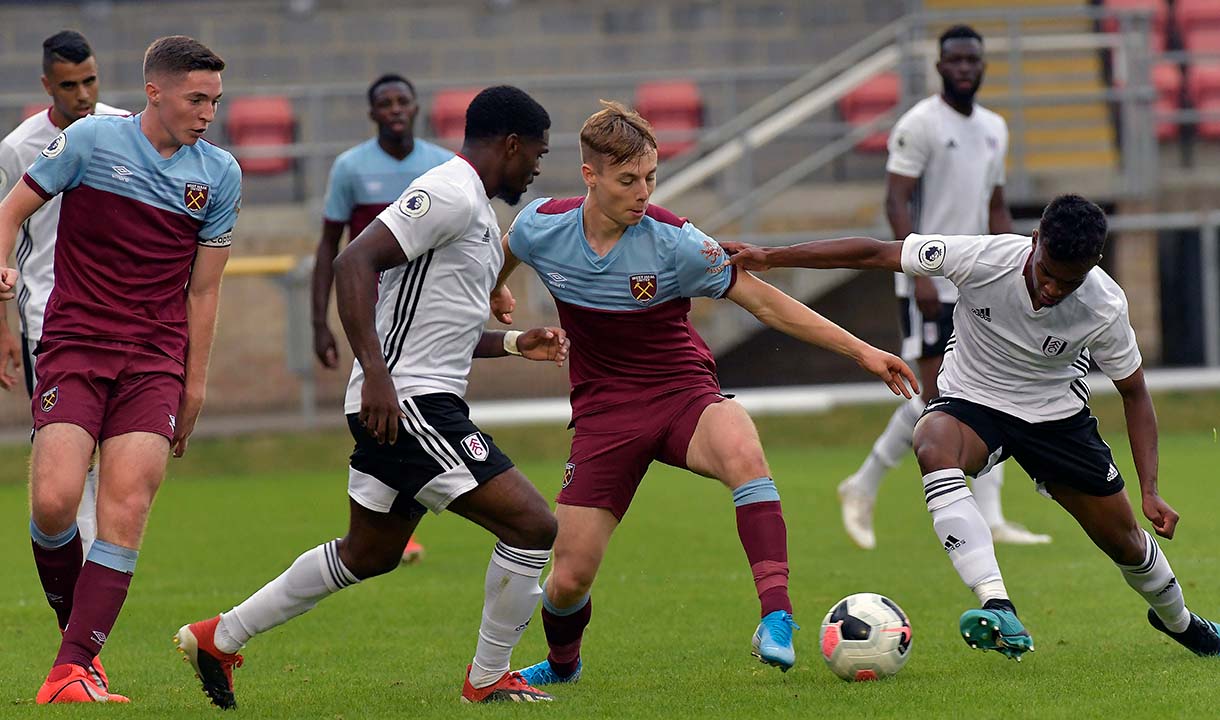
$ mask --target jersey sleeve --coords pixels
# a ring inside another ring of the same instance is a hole
[[[26,171],[27,182],[46,200],[80,184],[83,179],[93,152],[99,123],[92,117],[86,117],[74,123],[50,142],[35,161]]]
[[[241,206],[241,190],[242,176],[240,167],[235,159],[230,156],[228,169],[220,185],[219,190],[209,203],[203,226],[198,233],[198,244],[207,247],[227,247],[231,245],[232,235]]]
[[[520,211],[508,229],[509,249],[516,258],[527,265],[533,266],[533,258],[530,234],[531,221],[535,214],[538,207],[550,198],[541,198],[533,201]]]
[[[901,261],[903,273],[911,276],[944,277],[959,287],[967,283],[981,253],[987,244],[986,236],[964,236],[924,235],[912,233],[903,242]]]
[[[24,169],[21,165],[20,160],[15,150],[7,143],[0,142],[0,198],[5,197],[22,175]]]
[[[1137,345],[1135,333],[1130,323],[1125,297],[1120,311],[1116,316],[1089,345],[1090,355],[1099,368],[1112,380],[1118,381],[1131,376],[1142,364],[1142,357]]]
[[[698,297],[721,298],[730,290],[735,276],[731,268],[725,267],[726,255],[718,243],[689,222],[681,228],[674,249],[674,257],[680,293],[684,297]]]
[[[330,173],[325,197],[323,215],[325,220],[341,223],[346,223],[350,220],[352,211],[355,204],[351,172],[345,159],[341,156],[333,164]]]
[[[887,142],[888,157],[885,171],[906,177],[917,178],[923,175],[930,157],[928,138],[918,117],[908,112],[894,125]]]
[[[457,239],[470,224],[474,211],[472,201],[458,186],[446,181],[438,181],[434,178],[423,178],[412,184],[396,201],[384,209],[377,217],[393,234],[409,261],[421,256],[429,250],[441,247]]]

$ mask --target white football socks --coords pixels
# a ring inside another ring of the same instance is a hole
[[[964,471],[957,469],[943,469],[923,475],[925,500],[932,517],[935,531],[963,582],[974,591],[981,604],[993,599],[1009,599],[996,559],[990,531],[965,481]]]
[[[93,461],[88,470],[85,479],[82,496],[76,517],[76,521],[82,545],[83,557],[88,557],[89,551],[97,535],[97,509],[98,463]]]
[[[885,429],[875,442],[869,454],[849,485],[854,491],[874,498],[886,472],[899,463],[911,449],[914,428],[923,410],[925,404],[918,395],[897,406]]]
[[[221,652],[235,653],[254,635],[264,632],[308,611],[324,598],[359,581],[343,564],[338,554],[338,539],[314,548],[300,555],[287,570],[230,611],[222,614],[215,633],[215,645]]]
[[[975,477],[971,483],[973,494],[980,512],[989,527],[994,527],[1004,523],[1001,501],[1001,489],[1004,477],[1003,464],[996,464],[989,472]]]
[[[485,687],[498,681],[510,668],[511,655],[535,612],[543,593],[538,580],[551,554],[550,550],[531,550],[515,548],[500,542],[494,548],[487,570],[485,582],[485,600],[476,651],[470,671],[470,683],[477,688]]]
[[[1138,565],[1132,566],[1117,564],[1128,584],[1145,599],[1171,632],[1179,633],[1185,631],[1190,622],[1190,614],[1185,605],[1182,591],[1166,558],[1160,550],[1154,537],[1145,530],[1141,530],[1145,537],[1146,544],[1144,561]]]

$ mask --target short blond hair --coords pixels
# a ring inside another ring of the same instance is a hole
[[[603,108],[589,117],[582,127],[580,134],[582,160],[586,162],[604,157],[614,164],[621,164],[657,149],[657,141],[650,123],[638,113],[617,102],[600,100]]]

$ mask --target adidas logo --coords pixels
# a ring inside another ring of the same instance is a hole
[[[950,552],[965,545],[967,541],[961,540],[950,534],[944,542],[943,545],[946,552]]]
[[[1119,475],[1119,471],[1118,470],[1113,463],[1111,463],[1108,470],[1106,479],[1109,483],[1117,479]]]
[[[1172,589],[1177,585],[1176,577],[1172,577],[1167,585],[1163,589],[1158,592],[1156,596],[1159,597],[1168,592]]]
[[[989,323],[992,321],[989,307],[984,308],[976,308],[971,311],[975,316]]]

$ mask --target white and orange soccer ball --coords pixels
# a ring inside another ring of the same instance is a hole
[[[877,680],[895,675],[902,669],[910,655],[912,644],[912,629],[907,616],[899,606],[887,597],[874,593],[858,593],[849,596],[836,603],[825,616],[820,630],[820,645],[823,657],[831,671],[846,681]]]

